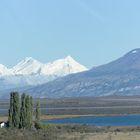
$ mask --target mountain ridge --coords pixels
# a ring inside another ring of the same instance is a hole
[[[1,64],[0,67],[0,91],[4,91],[10,89],[18,89],[23,87],[27,87],[39,85],[43,84],[56,79],[70,74],[79,72],[87,70],[88,69],[84,66],[80,64],[71,57],[69,56],[65,58],[57,60],[56,61],[45,64],[38,61],[39,60],[34,59],[31,57],[27,57],[12,68],[10,69],[6,68],[5,66]]]
[[[67,57],[63,59],[59,59],[52,62],[46,63],[47,64],[42,63],[39,61],[31,57],[27,57],[21,61],[16,65],[12,68],[9,69],[5,66],[1,64],[0,65],[0,74],[1,76],[12,75],[28,75],[32,74],[49,75],[53,75],[55,72],[55,75],[57,75],[57,71],[62,71],[60,75],[59,73],[58,76],[65,75],[72,73],[75,73],[83,71],[88,70],[86,67],[80,64],[76,61],[70,56],[67,56]],[[65,73],[61,70],[65,68]],[[54,72],[51,72],[52,71]]]
[[[51,82],[42,85],[36,86],[25,91],[36,97],[39,95],[41,97],[55,98],[68,97],[98,96],[121,95],[125,96],[136,95],[140,95],[140,49],[138,48],[133,50],[116,60],[107,64],[91,69],[91,70],[75,74],[72,74],[65,77],[59,78]]]

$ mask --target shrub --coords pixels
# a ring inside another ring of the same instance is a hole
[[[52,130],[56,128],[55,125],[51,124],[46,124],[35,122],[35,127],[38,131],[38,129],[49,130],[51,129]]]

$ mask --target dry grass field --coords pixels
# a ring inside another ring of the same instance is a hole
[[[65,140],[140,140],[140,132],[125,132],[127,133],[123,132],[119,132],[115,133],[116,132],[110,132],[106,133],[88,133],[84,134],[76,133],[67,134],[60,136],[60,139]]]
[[[49,133],[45,131],[31,132],[33,131],[10,131],[12,132],[7,131],[3,131],[1,132],[0,133],[0,140],[32,140],[30,139],[37,140],[140,140],[140,132],[110,132],[104,133],[106,132],[84,133],[77,132],[63,133]]]

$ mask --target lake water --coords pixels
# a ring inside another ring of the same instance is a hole
[[[140,126],[140,115],[124,115],[120,116],[85,116],[77,118],[71,118],[59,119],[53,120],[41,121],[44,123],[61,124],[85,124],[89,125],[104,126]],[[8,113],[8,109],[0,109],[0,115],[7,115]],[[45,111],[48,109],[44,108],[41,108],[41,111]]]
[[[53,120],[43,121],[43,123],[61,124],[85,124],[89,125],[104,126],[140,126],[140,115],[127,115],[125,116],[96,116],[98,117],[92,116],[85,116],[77,118],[71,118],[59,119]]]

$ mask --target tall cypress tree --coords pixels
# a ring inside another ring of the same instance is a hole
[[[21,97],[21,103],[20,116],[20,126],[18,127],[22,128],[26,128],[26,95],[24,92]]]
[[[40,121],[40,113],[41,115],[40,110],[40,101],[38,100],[36,104],[35,115],[35,119],[36,123],[39,123]]]
[[[10,98],[10,104],[9,115],[8,119],[9,123],[9,127],[19,128],[20,116],[20,104],[19,93],[17,92],[12,92]]]
[[[33,100],[32,96],[30,96],[30,101],[31,109],[30,120],[32,126],[33,118]]]
[[[8,119],[8,123],[9,127],[13,127],[13,93],[10,93],[10,105]]]
[[[18,92],[14,92],[13,95],[13,118],[12,116],[13,120],[13,125],[15,128],[19,128],[20,118],[20,102],[19,93]]]
[[[26,128],[30,129],[32,126],[32,111],[31,98],[32,97],[28,96],[26,98],[26,106],[25,104],[26,110],[26,121],[25,119],[26,123]]]
[[[9,113],[8,117],[9,127],[14,128],[26,128],[30,129],[32,126],[33,108],[33,101],[31,96],[26,96],[26,94],[22,94],[21,99],[21,108],[20,105],[20,100],[18,92],[12,92],[10,95],[10,104]]]

